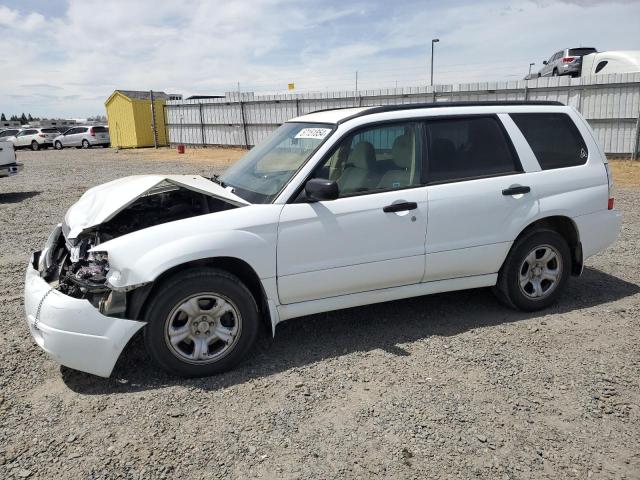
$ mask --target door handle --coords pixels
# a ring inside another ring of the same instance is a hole
[[[385,213],[405,211],[417,209],[417,202],[403,202],[401,203],[397,203],[388,205],[382,208]]]
[[[529,186],[516,186],[505,189],[502,190],[502,194],[506,196],[513,195],[529,193],[531,189],[530,188]]]

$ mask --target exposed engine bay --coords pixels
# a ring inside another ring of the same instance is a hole
[[[120,316],[125,315],[127,292],[113,290],[108,286],[109,260],[106,252],[90,252],[90,250],[109,240],[157,225],[234,208],[235,206],[221,199],[180,186],[164,182],[136,199],[107,221],[84,231],[74,239],[68,239],[65,230],[66,225],[56,228],[50,237],[45,248],[34,262],[42,277],[54,288],[71,297],[88,300],[105,315]]]

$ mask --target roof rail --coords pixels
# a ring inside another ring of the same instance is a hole
[[[341,124],[352,119],[363,116],[377,113],[381,113],[391,111],[430,108],[464,107],[483,106],[524,106],[528,105],[539,106],[564,106],[563,103],[556,101],[471,101],[469,102],[447,102],[425,103],[403,104],[398,104],[375,106],[370,107],[363,111],[339,120],[336,124]],[[313,113],[345,109],[355,107],[343,107],[341,108],[333,108],[317,110],[309,113]]]

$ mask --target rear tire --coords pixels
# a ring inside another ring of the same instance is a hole
[[[35,140],[31,142],[31,150],[33,151],[37,151],[41,148],[40,147],[37,141],[35,141]]]
[[[571,255],[569,247],[565,239],[555,231],[546,229],[533,231],[517,241],[512,247],[500,271],[497,284],[494,288],[494,292],[499,300],[513,308],[526,311],[534,311],[546,308],[555,302],[561,294],[565,287],[571,272]]]
[[[242,361],[255,342],[259,326],[259,312],[255,299],[245,285],[235,276],[225,271],[211,268],[199,268],[178,273],[163,283],[151,299],[144,318],[147,323],[144,332],[145,345],[154,363],[169,373],[184,377],[197,377],[208,376],[230,370]]]
[[[88,140],[87,141],[86,139],[82,141],[82,148],[85,149],[91,148],[91,146]]]

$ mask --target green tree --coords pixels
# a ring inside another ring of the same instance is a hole
[[[2,113],[0,119],[0,121],[6,121],[6,117],[4,113]]]
[[[24,113],[25,112],[23,112],[20,118],[20,120],[22,124],[26,124],[27,122],[27,118]]]
[[[28,117],[28,121],[31,122],[34,120],[34,119],[30,113],[29,112],[27,119]]]
[[[19,119],[15,114],[11,116],[10,120],[13,121],[18,121]]]

